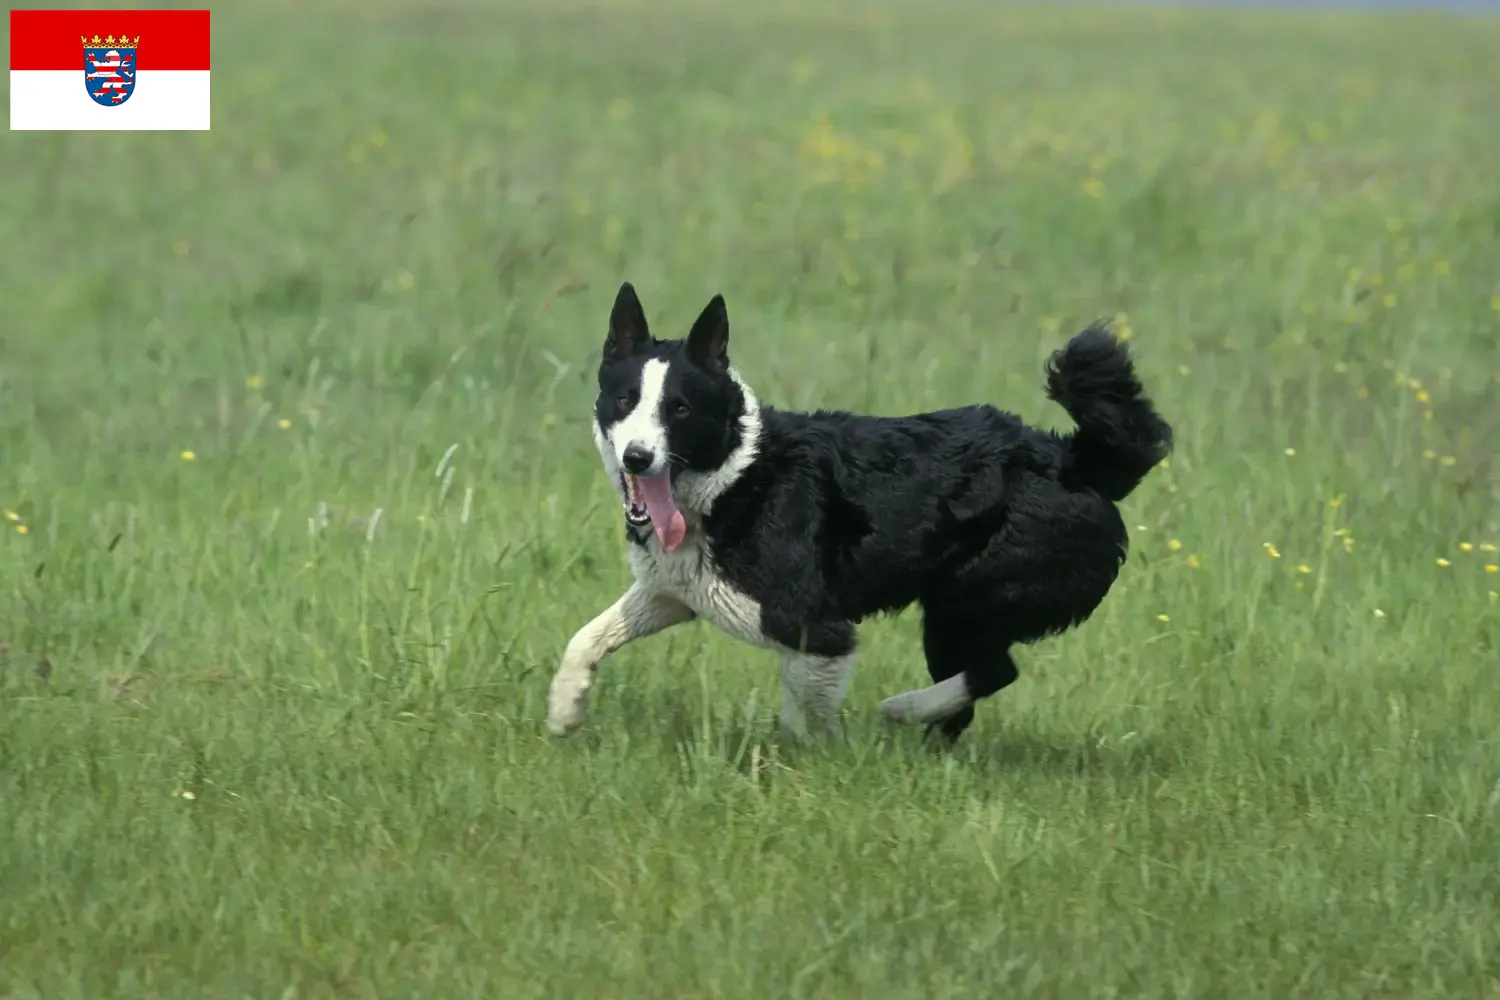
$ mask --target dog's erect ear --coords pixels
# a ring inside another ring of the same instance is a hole
[[[726,306],[722,295],[715,295],[695,322],[688,335],[686,347],[689,358],[697,365],[718,374],[724,374],[730,365],[727,350],[729,335],[729,327]]]
[[[611,312],[608,333],[603,352],[605,360],[623,360],[649,347],[653,342],[642,307],[633,287],[629,282],[624,282],[620,288]]]

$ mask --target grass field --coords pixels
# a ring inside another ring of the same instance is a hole
[[[12,133],[0,149],[0,509],[0,997],[1234,997],[1500,997],[1500,405],[1500,129],[1500,19],[1018,8],[617,3],[583,6],[365,3],[217,5],[214,128],[210,134]],[[543,735],[546,687],[567,638],[626,585],[618,507],[589,440],[593,371],[614,289],[628,277],[660,333],[682,330],[714,291],[728,297],[736,363],[766,402],[902,412],[988,400],[1055,427],[1067,419],[1041,396],[1040,361],[1087,320],[1116,315],[1180,446],[1125,505],[1133,552],[1114,594],[1083,629],[1022,652],[1023,681],[987,705],[957,753],[941,758],[875,716],[876,701],[925,681],[914,615],[867,624],[841,746],[779,747],[775,659],[694,625],[629,647],[604,665],[587,728],[566,742]]]

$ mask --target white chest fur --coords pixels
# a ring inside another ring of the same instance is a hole
[[[764,647],[773,645],[761,632],[761,610],[758,602],[739,591],[719,573],[710,551],[694,531],[674,552],[664,553],[655,538],[648,539],[647,546],[629,545],[629,562],[635,579],[644,587],[652,591],[667,594],[681,601],[703,618],[736,639]]]

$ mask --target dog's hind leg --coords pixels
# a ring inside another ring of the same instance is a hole
[[[1010,641],[998,630],[993,622],[954,618],[928,609],[924,615],[923,631],[924,651],[933,686],[887,698],[879,706],[880,711],[895,722],[927,724],[929,736],[938,735],[951,745],[973,722],[976,702],[999,691],[1018,679],[1018,669],[1009,652]]]
[[[583,723],[586,714],[588,696],[599,663],[607,656],[630,642],[692,619],[696,615],[687,605],[670,596],[645,589],[639,584],[633,584],[616,602],[578,631],[568,643],[561,663],[551,683],[547,727],[556,736],[566,735]]]
[[[1086,620],[1107,594],[1117,576],[1124,552],[1125,529],[1116,507],[1096,494],[1072,492],[1048,480],[1033,480],[1026,496],[1013,497],[1005,524],[956,574],[938,581],[922,596],[924,649],[933,686],[895,696],[879,705],[883,713],[894,721],[923,724],[952,742],[972,723],[975,703],[1005,688],[1018,678],[1010,647],[1064,631]]]

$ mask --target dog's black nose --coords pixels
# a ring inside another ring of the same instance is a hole
[[[640,474],[646,472],[654,462],[654,454],[650,451],[633,442],[625,448],[622,458],[623,465],[627,472],[634,474]]]

